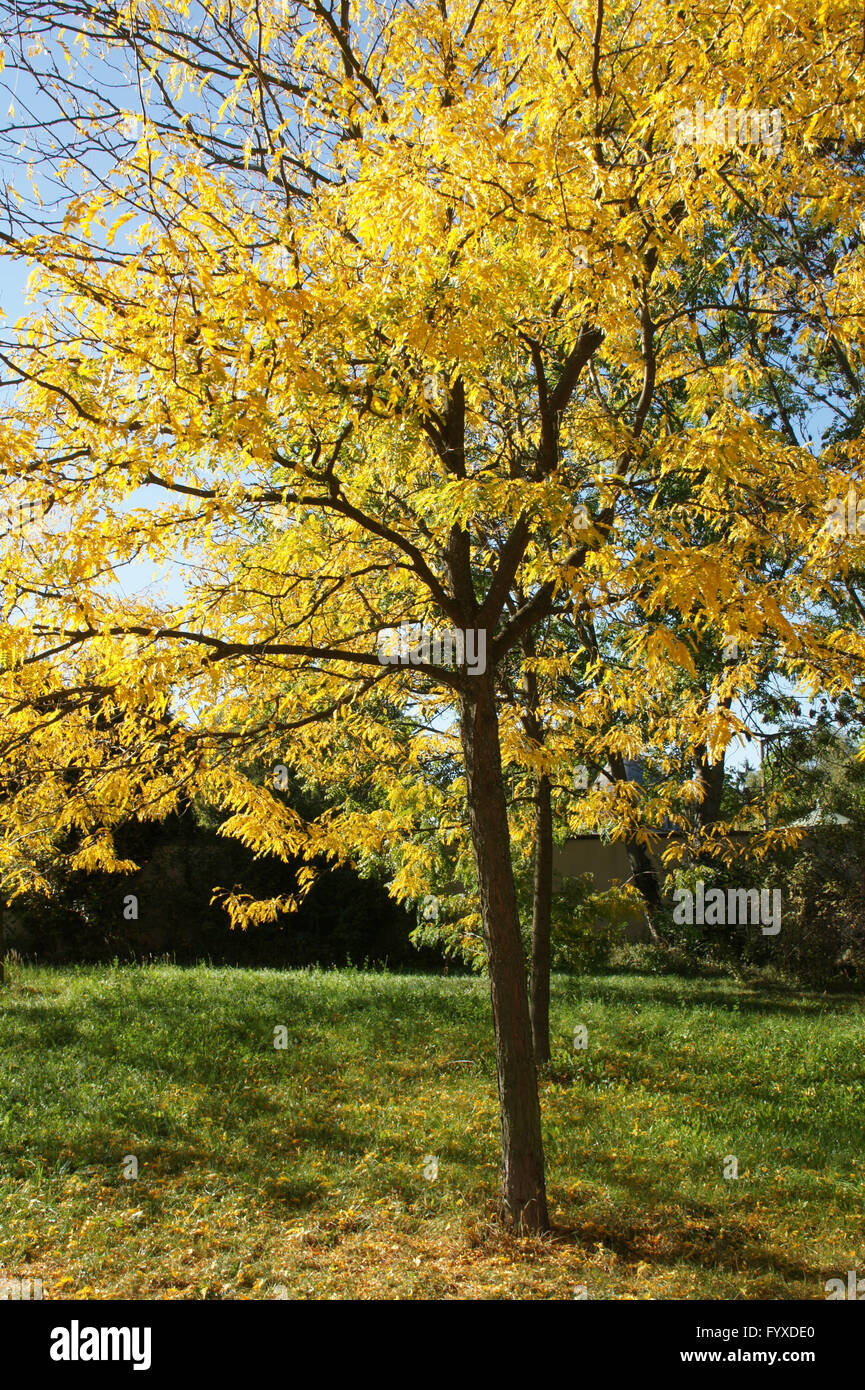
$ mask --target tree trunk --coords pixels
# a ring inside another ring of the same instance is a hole
[[[723,754],[717,763],[710,763],[707,750],[698,756],[696,761],[697,773],[702,787],[702,797],[697,809],[697,818],[699,829],[699,849],[696,857],[698,865],[713,869],[717,863],[717,858],[706,850],[703,832],[711,830],[719,818],[724,785],[725,760]]]
[[[530,977],[530,1011],[535,1062],[539,1065],[550,1061],[549,1010],[553,848],[551,786],[550,775],[541,774],[536,777],[534,798],[535,803],[534,872],[531,968]],[[523,723],[528,736],[540,749],[544,743],[544,730],[539,716],[537,677],[533,669],[523,672],[521,691],[524,702]],[[535,656],[535,647],[532,635],[528,634],[523,640],[523,649],[527,659]]]
[[[657,944],[662,944],[662,939],[657,930],[656,920],[663,907],[661,888],[656,871],[649,853],[641,842],[635,838],[626,837],[625,846],[634,885],[640,893],[645,904],[647,921],[652,940]],[[624,759],[621,754],[614,753],[610,760],[611,770],[617,781],[628,782],[628,778]]]
[[[625,845],[634,884],[643,898],[646,908],[646,918],[652,940],[657,944],[661,944],[663,939],[657,930],[656,919],[664,905],[655,869],[646,848],[638,840],[626,839]]]
[[[713,764],[709,762],[708,753],[700,756],[697,761],[697,768],[702,787],[702,796],[698,809],[699,824],[701,828],[711,828],[719,819],[724,786],[725,760],[724,754]]]
[[[501,1126],[502,1219],[523,1232],[546,1230],[548,1223],[539,1099],[528,1000],[525,959],[520,935],[517,902],[512,870],[506,803],[492,673],[467,679],[460,703],[461,736],[466,768],[468,809],[478,876],[482,919],[488,959],[495,1038]]]
[[[550,956],[553,846],[551,792],[550,778],[545,774],[537,779],[535,794],[536,813],[531,972],[530,979],[530,1009],[535,1063],[540,1065],[549,1061],[551,1056],[549,1018],[550,988]]]

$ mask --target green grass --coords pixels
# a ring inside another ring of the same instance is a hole
[[[522,1242],[502,1231],[494,1218],[498,1153],[497,1100],[486,982],[472,978],[159,967],[14,970],[0,1001],[0,1274],[42,1276],[46,1297],[237,1298],[310,1297],[571,1297],[581,1284],[592,1298],[823,1298],[826,1278],[865,1265],[862,1134],[863,1001],[761,993],[731,982],[621,975],[553,981],[554,1058],[541,1083],[553,1234]],[[738,1156],[739,1180],[723,1178],[724,1157]],[[588,1027],[588,1050],[572,1047],[576,1024]],[[123,1177],[125,1155],[139,1159],[138,1180]],[[287,1050],[273,1048],[277,1025],[288,1028]],[[438,1157],[438,1177],[424,1178],[424,1158]]]

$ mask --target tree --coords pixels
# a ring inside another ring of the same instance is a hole
[[[60,208],[10,198],[6,248],[36,265],[40,305],[1,353],[15,394],[0,442],[4,475],[34,503],[64,510],[68,526],[4,554],[3,739],[25,749],[31,795],[82,832],[82,861],[112,864],[110,827],[131,812],[163,816],[193,789],[230,812],[223,829],[261,852],[337,858],[386,846],[388,817],[351,807],[307,823],[242,771],[252,756],[320,777],[331,747],[389,747],[386,689],[432,728],[457,720],[492,1001],[501,1110],[503,1215],[521,1230],[548,1225],[540,1113],[503,775],[517,721],[502,717],[501,671],[548,619],[602,611],[613,593],[637,595],[647,616],[671,609],[694,625],[721,617],[734,594],[741,621],[816,659],[817,636],[785,615],[802,609],[803,572],[781,580],[767,603],[761,571],[785,505],[793,541],[822,555],[819,463],[757,418],[710,411],[718,388],[679,290],[685,269],[703,261],[703,231],[745,203],[776,219],[804,180],[821,188],[825,219],[853,221],[850,173],[837,160],[860,66],[861,16],[845,3],[820,16],[751,9],[692,14],[659,2],[636,12],[619,3],[419,6],[209,3],[20,3],[7,9],[20,41],[6,67],[17,83],[8,137],[60,185]],[[691,662],[685,643],[649,624],[632,632],[621,665],[582,703],[589,733],[633,714],[667,668]],[[734,240],[724,250],[732,281],[746,274],[770,311],[779,293],[775,277]],[[170,594],[121,591],[124,568],[143,561],[177,576]],[[683,379],[685,430],[668,431],[652,404],[665,380]],[[225,896],[235,921],[266,920],[287,903]],[[718,140],[694,140],[696,101],[725,106]],[[673,472],[688,478],[687,503],[654,508]],[[567,670],[567,645],[547,645],[537,658]],[[113,725],[109,748],[90,713],[94,700]],[[690,540],[693,507],[708,527],[700,549]],[[375,644],[407,623],[403,652]],[[59,767],[79,774],[61,798]],[[723,696],[741,676],[727,671],[716,686]],[[155,731],[170,705],[178,727]]]

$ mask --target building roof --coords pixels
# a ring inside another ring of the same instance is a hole
[[[791,823],[795,826],[806,826],[841,825],[850,824],[850,818],[838,813],[825,812],[818,801],[813,811]]]

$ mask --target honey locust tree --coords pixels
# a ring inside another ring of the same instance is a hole
[[[458,727],[494,1025],[502,1134],[502,1214],[518,1228],[548,1224],[539,1105],[502,766],[519,715],[502,719],[500,672],[550,616],[605,604],[609,590],[638,592],[643,609],[687,611],[695,589],[709,618],[735,593],[745,621],[774,627],[801,655],[809,642],[787,620],[798,593],[765,595],[756,580],[782,497],[789,505],[788,532],[832,567],[819,527],[820,461],[762,422],[705,410],[714,387],[678,292],[685,266],[700,260],[705,227],[745,202],[768,216],[803,198],[826,220],[853,221],[856,190],[837,149],[860,137],[861,14],[851,5],[774,7],[580,3],[327,4],[319,0],[7,4],[8,151],[23,162],[7,198],[6,252],[35,266],[35,305],[2,348],[9,398],[0,443],[6,504],[36,506],[63,523],[3,552],[2,734],[24,786],[2,809],[10,839],[26,807],[78,832],[80,866],[113,864],[111,830],[125,815],[160,816],[194,793],[229,812],[222,829],[262,852],[338,859],[387,840],[387,817],[359,806],[334,807],[310,824],[243,771],[253,758],[322,779],[330,747],[352,741],[364,759],[388,738],[385,695],[432,728]],[[780,146],[735,120],[727,143],[685,144],[676,112],[696,104],[780,113]],[[470,636],[483,660],[446,662],[443,645],[417,645],[414,663],[381,662],[380,634],[401,624]],[[621,511],[651,518],[666,477],[688,474],[687,516],[664,506],[636,545],[616,540]],[[635,671],[687,660],[686,644],[657,629],[630,634]],[[645,429],[660,382],[683,377],[688,430]],[[757,280],[766,326],[783,287],[737,243],[725,249],[729,276]],[[239,924],[274,916],[288,901],[253,902],[227,891],[224,903]],[[735,525],[693,548],[692,510],[735,516]],[[620,674],[595,703],[638,710],[644,690]],[[398,794],[410,797],[414,766],[407,760]],[[836,643],[838,664],[858,655]],[[784,582],[810,584],[806,569]]]

